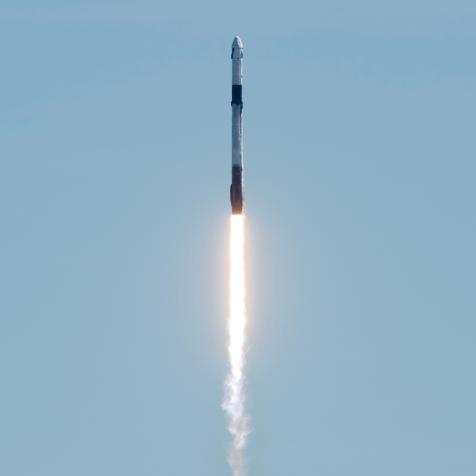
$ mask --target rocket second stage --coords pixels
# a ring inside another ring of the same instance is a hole
[[[233,215],[242,214],[243,210],[243,141],[242,118],[243,101],[242,100],[242,82],[243,76],[242,72],[243,44],[238,36],[234,38],[231,57],[232,61],[232,99],[231,103],[232,109],[232,181],[230,189],[230,197]]]

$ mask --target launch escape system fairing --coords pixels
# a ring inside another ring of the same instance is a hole
[[[242,99],[242,86],[243,74],[242,70],[243,52],[243,43],[237,35],[233,40],[231,57],[232,61],[232,99],[231,103],[232,109],[232,181],[230,189],[230,196],[232,211],[233,215],[239,215],[243,213],[243,140],[242,117],[243,102]]]

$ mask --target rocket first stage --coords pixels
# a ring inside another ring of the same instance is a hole
[[[237,215],[242,214],[243,210],[243,145],[242,112],[243,107],[242,96],[242,82],[243,76],[242,72],[243,44],[238,36],[234,38],[231,57],[232,61],[232,99],[231,103],[232,109],[232,181],[230,189],[230,197],[232,209],[232,214]]]

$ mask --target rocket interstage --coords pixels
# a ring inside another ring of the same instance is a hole
[[[231,103],[232,109],[232,181],[230,189],[230,196],[232,211],[234,215],[242,214],[243,210],[243,140],[242,117],[243,104],[242,97],[242,92],[243,74],[242,70],[243,54],[243,43],[238,36],[233,40],[231,57],[232,61],[232,99]]]

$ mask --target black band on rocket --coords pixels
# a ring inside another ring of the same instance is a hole
[[[242,98],[242,85],[232,85],[232,99],[231,104],[243,105]]]

